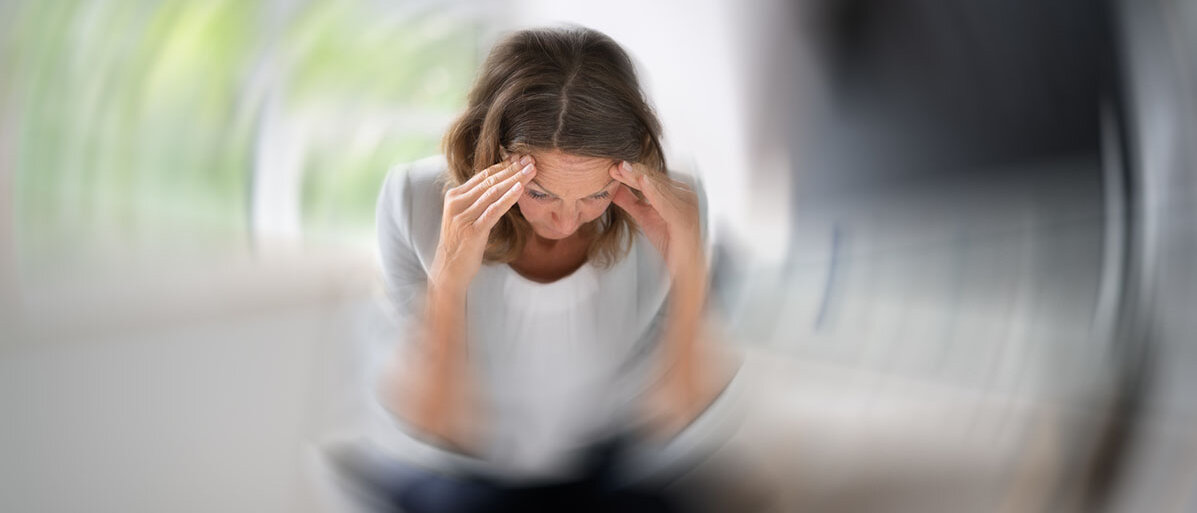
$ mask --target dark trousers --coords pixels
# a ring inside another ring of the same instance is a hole
[[[578,512],[672,513],[680,511],[661,488],[646,484],[632,486],[621,484],[614,465],[623,447],[622,440],[616,439],[595,448],[585,466],[585,471],[578,479],[549,485],[515,486],[477,477],[448,476],[383,457],[363,447],[337,451],[333,458],[340,473],[358,493],[366,495],[378,511],[393,511],[407,513]]]

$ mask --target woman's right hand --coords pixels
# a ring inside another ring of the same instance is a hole
[[[479,269],[491,230],[502,216],[517,202],[526,185],[536,174],[534,160],[528,155],[515,155],[476,174],[464,183],[448,190],[445,196],[440,237],[430,276],[431,284],[441,289],[463,294]]]

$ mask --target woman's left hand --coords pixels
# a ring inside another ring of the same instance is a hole
[[[662,434],[676,434],[710,404],[730,379],[715,348],[706,341],[704,306],[706,293],[706,256],[703,247],[698,195],[687,184],[660,174],[648,174],[642,165],[623,162],[611,170],[611,176],[621,184],[612,201],[631,215],[651,242],[662,254],[673,279],[671,290],[673,296],[662,332],[666,353],[662,363],[661,376],[647,397],[648,412],[651,424],[656,425]],[[637,198],[632,189],[639,190],[647,202]]]
[[[642,164],[635,164],[624,161],[610,170],[611,177],[621,183],[613,198],[613,202],[631,215],[654,246],[660,251],[674,279],[695,274],[705,274],[706,258],[703,248],[697,195],[687,184],[664,175],[649,174]],[[638,199],[631,189],[639,190],[646,201]]]

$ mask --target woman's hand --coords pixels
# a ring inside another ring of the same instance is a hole
[[[611,176],[622,183],[612,200],[634,218],[647,237],[663,255],[673,280],[668,312],[662,331],[664,349],[659,378],[646,397],[650,424],[658,428],[658,433],[667,436],[676,434],[702,412],[726,386],[730,378],[718,349],[711,342],[705,326],[704,306],[706,298],[706,258],[703,247],[697,194],[686,184],[663,175],[649,175],[641,165],[624,162],[611,170]],[[637,198],[632,189],[639,190],[647,202]]]
[[[517,202],[527,183],[535,176],[536,170],[532,157],[516,155],[475,174],[466,182],[447,191],[444,202],[441,232],[436,254],[431,269],[430,284],[434,287],[462,294],[479,270],[491,230],[502,216]]]
[[[440,238],[430,273],[428,294],[421,330],[422,343],[416,352],[398,351],[383,383],[387,407],[420,432],[460,452],[469,452],[477,440],[478,411],[474,404],[474,386],[466,360],[466,335],[465,294],[471,281],[479,270],[491,230],[502,216],[516,203],[526,184],[536,174],[532,157],[518,155],[477,173],[466,182],[447,191],[445,196]]]
[[[661,253],[674,279],[696,275],[705,275],[706,259],[702,242],[698,197],[686,184],[663,175],[649,175],[642,164],[634,164],[624,161],[610,171],[612,178],[622,183],[612,201],[632,216],[650,241]],[[640,191],[646,201],[642,201],[633,194],[632,189]]]

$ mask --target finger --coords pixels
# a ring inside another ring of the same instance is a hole
[[[634,189],[638,189],[639,187],[635,179],[635,175],[633,171],[630,163],[626,161],[622,161],[619,165],[613,167],[610,174],[612,178]]]
[[[447,216],[461,212],[470,206],[476,198],[471,192],[480,183],[508,168],[518,158],[494,164],[476,173],[463,183],[448,190],[445,195],[443,207]]]
[[[647,196],[646,188],[654,187],[658,197],[669,198],[675,185],[681,184],[681,188],[685,189],[684,185],[666,175],[648,172],[645,165],[624,161],[619,168],[624,183],[645,197],[645,201],[652,201]]]
[[[645,174],[638,174],[633,177],[637,188],[650,204],[662,206],[662,202],[665,196],[661,190],[657,182]]]
[[[476,173],[457,188],[461,191],[467,191],[471,189],[478,183],[484,179],[510,166],[515,160],[513,157],[512,159],[506,159],[490,166]]]
[[[644,174],[639,174],[636,178],[640,191],[666,221],[673,225],[682,219],[684,209],[680,195],[684,192],[674,188],[673,180],[666,177],[662,180],[654,178]]]
[[[647,204],[651,203],[641,190],[643,186],[638,177],[645,174],[643,168],[628,161],[624,161],[612,171],[612,177],[628,187],[634,196],[643,203]]]
[[[534,165],[533,159],[529,156],[525,155],[519,159],[514,159],[504,167],[486,177],[464,192],[460,193],[456,199],[459,203],[458,206],[462,208],[466,208],[475,203],[482,194],[520,172],[528,170],[530,168],[534,169]]]
[[[617,190],[612,201],[620,208],[627,212],[639,224],[643,226],[655,210],[650,204],[640,201],[631,190],[625,185],[621,185]]]
[[[498,200],[490,204],[474,222],[476,226],[488,233],[498,221],[518,200],[524,189],[524,181],[516,181]]]
[[[503,181],[527,167],[534,165],[532,157],[528,155],[525,155],[513,160],[506,166],[494,173],[489,177],[476,185],[471,189],[470,193],[479,193],[484,192],[495,185]]]
[[[462,214],[467,220],[473,220],[481,216],[484,211],[493,203],[499,200],[499,198],[515,184],[519,183],[522,187],[535,176],[536,169],[533,164],[528,164],[518,173],[513,174],[502,181],[497,183],[479,195],[475,200]]]

